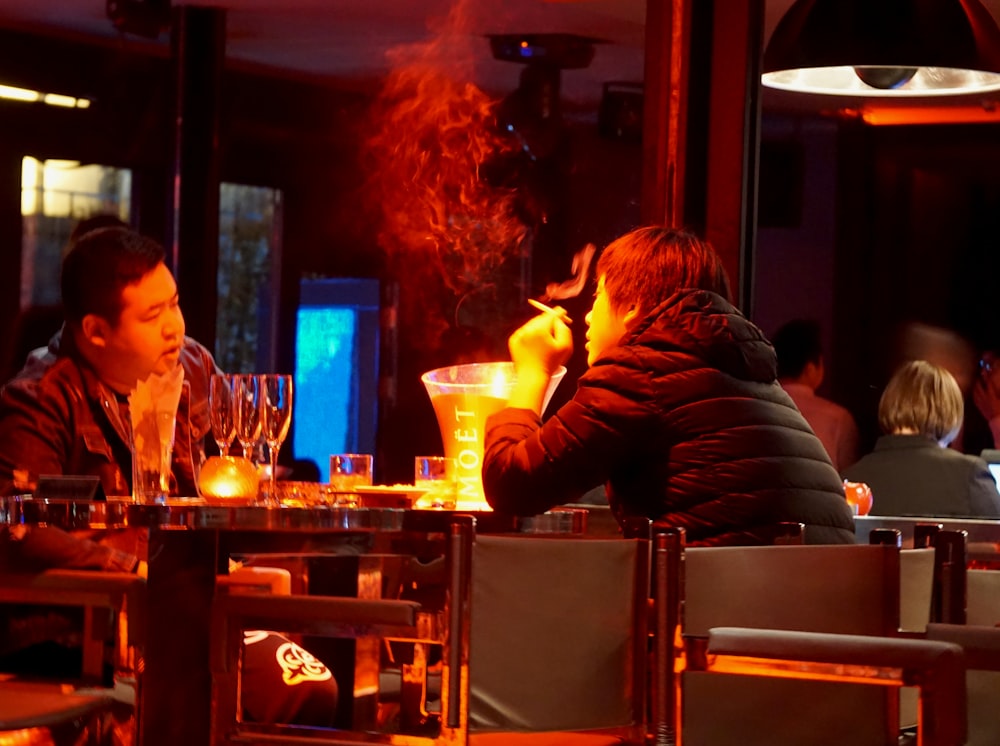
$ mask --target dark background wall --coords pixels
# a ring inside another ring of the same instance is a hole
[[[828,380],[824,392],[853,409],[869,442],[874,439],[874,407],[894,358],[901,328],[914,321],[955,329],[979,349],[1000,347],[994,287],[998,266],[997,236],[1000,220],[1000,144],[991,125],[869,126],[857,121],[765,113],[762,124],[758,246],[754,263],[754,307],[746,310],[770,335],[782,322],[799,315],[819,318],[827,332]],[[377,242],[372,206],[365,203],[358,145],[365,133],[367,105],[375,91],[342,90],[329,85],[229,69],[224,76],[220,126],[220,179],[281,189],[285,197],[277,366],[290,369],[297,282],[303,274],[385,277],[385,259]],[[171,67],[168,59],[5,31],[0,32],[0,65],[6,83],[94,98],[90,110],[70,110],[0,100],[0,327],[9,329],[18,311],[20,265],[20,170],[22,157],[63,158],[133,169],[138,229],[162,240],[166,233],[170,137]],[[641,148],[637,141],[600,136],[594,112],[571,111],[560,129],[567,155],[550,197],[559,205],[562,224],[556,242],[536,247],[536,264],[560,265],[588,241],[600,246],[639,223]],[[385,481],[408,481],[412,454],[438,450],[437,429],[418,375],[433,363],[449,362],[457,350],[423,350],[401,338],[393,356],[383,356],[397,393],[383,403],[382,452]],[[569,397],[583,365],[582,338],[590,290],[567,303],[580,347],[554,403]],[[490,340],[490,355],[505,355],[503,338]],[[500,327],[511,330],[531,312],[504,320]]]
[[[219,128],[220,180],[281,189],[283,196],[282,266],[276,359],[278,369],[291,369],[294,356],[293,335],[299,278],[306,275],[377,277],[390,284],[385,258],[377,240],[377,206],[366,202],[366,175],[360,156],[369,125],[366,114],[375,89],[359,92],[321,83],[228,69],[223,78]],[[0,274],[0,328],[10,328],[18,312],[21,248],[20,195],[21,159],[28,154],[40,159],[61,158],[133,170],[133,220],[140,231],[163,241],[168,233],[171,132],[172,71],[170,59],[0,30],[0,65],[5,83],[90,98],[95,103],[84,111],[0,100],[0,253],[6,270]],[[535,260],[569,276],[571,254],[589,242],[602,245],[638,222],[639,142],[600,137],[594,112],[568,112],[558,127],[560,163],[532,170],[532,188],[547,201],[549,212],[560,216],[558,239],[535,240]],[[426,349],[416,341],[386,334],[396,349],[382,351],[384,386],[395,392],[382,400],[380,480],[409,482],[413,454],[440,451],[439,437],[430,404],[418,378],[426,368],[451,363],[463,349]],[[525,305],[522,314],[495,321],[501,332],[480,354],[506,357],[505,335],[533,312]],[[566,304],[576,317],[580,349],[590,291]],[[568,399],[573,386],[567,381],[559,395]],[[583,360],[572,363],[579,373]]]

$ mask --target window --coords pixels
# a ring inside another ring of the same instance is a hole
[[[277,299],[282,205],[280,190],[225,183],[220,186],[220,205],[216,360],[222,369],[231,372],[256,372],[271,368]],[[132,184],[131,171],[93,164],[84,165],[74,161],[40,160],[26,156],[22,162],[22,247],[20,307],[53,306],[60,302],[60,266],[72,230],[80,220],[96,214],[112,214],[129,223]],[[53,330],[39,330],[39,337],[30,341],[31,347],[44,345]]]
[[[272,352],[270,342],[274,337],[281,226],[281,191],[266,188],[224,183],[220,186],[220,205],[217,326],[215,356],[220,367],[228,372],[259,372],[268,368]]]
[[[79,220],[101,213],[114,214],[127,222],[130,210],[131,171],[93,164],[85,165],[75,161],[55,160],[40,161],[29,156],[22,159],[21,197],[22,227],[22,249],[20,305],[22,309],[32,306],[58,304],[60,300],[59,279],[62,255],[72,230]]]

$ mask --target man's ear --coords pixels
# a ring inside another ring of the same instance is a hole
[[[632,325],[638,320],[639,314],[639,310],[636,306],[632,306],[628,311],[626,311],[623,317],[623,324],[626,329],[631,329]]]
[[[81,322],[81,329],[83,336],[92,346],[102,348],[106,346],[110,330],[110,326],[106,320],[95,314],[86,314]]]

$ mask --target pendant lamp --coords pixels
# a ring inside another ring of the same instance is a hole
[[[775,28],[764,54],[762,83],[770,87],[802,92],[869,97],[941,96],[1000,90],[1000,29],[988,10],[977,0],[796,0]]]

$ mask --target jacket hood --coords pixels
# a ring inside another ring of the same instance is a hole
[[[737,308],[715,293],[694,289],[685,289],[677,292],[652,310],[622,342],[627,347],[646,347],[658,351],[680,351],[691,355],[727,374],[742,380],[766,383],[776,380],[777,362],[773,347],[759,328],[743,316]]]

